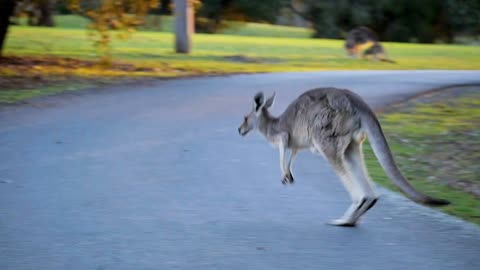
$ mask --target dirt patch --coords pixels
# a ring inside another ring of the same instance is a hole
[[[138,67],[132,64],[123,63],[119,63],[115,62],[110,65],[99,65],[98,61],[77,59],[73,58],[65,57],[47,57],[49,56],[36,57],[32,56],[26,57],[10,56],[12,57],[2,57],[0,60],[1,66],[7,68],[13,68],[20,71],[20,70],[31,71],[31,69],[39,68],[56,67],[61,68],[67,70],[72,70],[80,68],[97,68],[110,70],[127,71],[155,71],[155,68]]]
[[[17,91],[47,87],[60,84],[73,84],[77,83],[102,84],[116,82],[120,82],[124,80],[130,81],[138,79],[144,80],[149,77],[158,78],[171,77],[195,74],[196,70],[191,70],[187,71],[179,68],[173,68],[163,63],[157,63],[157,67],[139,66],[128,63],[114,62],[110,65],[100,65],[98,61],[65,57],[43,56],[39,57],[31,56],[11,56],[0,58],[0,91],[4,90],[19,90]]]
[[[262,58],[252,57],[241,55],[232,55],[230,56],[224,56],[223,59],[231,62],[244,63],[269,63],[269,64],[273,63],[277,63],[281,62],[281,60],[274,58]]]

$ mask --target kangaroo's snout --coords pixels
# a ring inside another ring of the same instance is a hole
[[[242,136],[243,136],[247,135],[252,128],[250,124],[249,123],[249,119],[247,115],[246,117],[245,115],[244,120],[241,125],[240,125],[238,129],[238,133]]]
[[[239,136],[240,134],[242,137],[246,135],[248,132],[248,130],[244,129],[243,130],[241,125],[238,129]]]

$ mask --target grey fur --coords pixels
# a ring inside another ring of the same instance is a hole
[[[282,183],[293,183],[293,177],[291,171],[292,161],[300,150],[309,149],[324,156],[340,177],[352,200],[352,204],[342,218],[333,221],[329,224],[345,226],[354,226],[360,217],[368,211],[378,199],[364,163],[362,148],[363,141],[368,137],[376,156],[384,169],[395,185],[411,199],[420,203],[432,205],[448,205],[448,201],[433,198],[416,191],[407,181],[401,173],[396,165],[379,123],[375,115],[368,105],[357,95],[349,90],[332,88],[319,88],[305,92],[292,102],[279,117],[275,117],[270,114],[268,109],[273,105],[275,94],[264,102],[263,93],[258,93],[255,97],[252,111],[246,116],[238,131],[243,136],[253,129],[258,129],[270,143],[278,147],[280,155],[280,166],[283,176]],[[287,150],[292,150],[288,164],[285,160]]]

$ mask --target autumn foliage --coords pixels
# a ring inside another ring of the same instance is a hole
[[[156,0],[111,0],[95,1],[67,0],[69,9],[73,12],[85,17],[91,19],[91,23],[88,25],[89,35],[93,42],[99,54],[101,63],[109,65],[111,62],[111,49],[110,45],[112,30],[116,30],[116,35],[123,39],[128,38],[131,33],[135,31],[136,27],[143,24],[146,16],[149,10],[158,7],[160,1]]]

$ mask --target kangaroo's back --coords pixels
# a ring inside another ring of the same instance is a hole
[[[303,147],[311,147],[304,144],[311,144],[313,136],[319,136],[325,138],[335,136],[335,137],[342,136],[353,133],[356,129],[360,128],[360,119],[357,115],[357,111],[350,97],[352,93],[347,90],[332,88],[318,88],[306,92],[301,95],[289,105],[285,111],[279,118],[279,124],[281,129],[287,131],[292,137],[294,144],[298,144]]]

